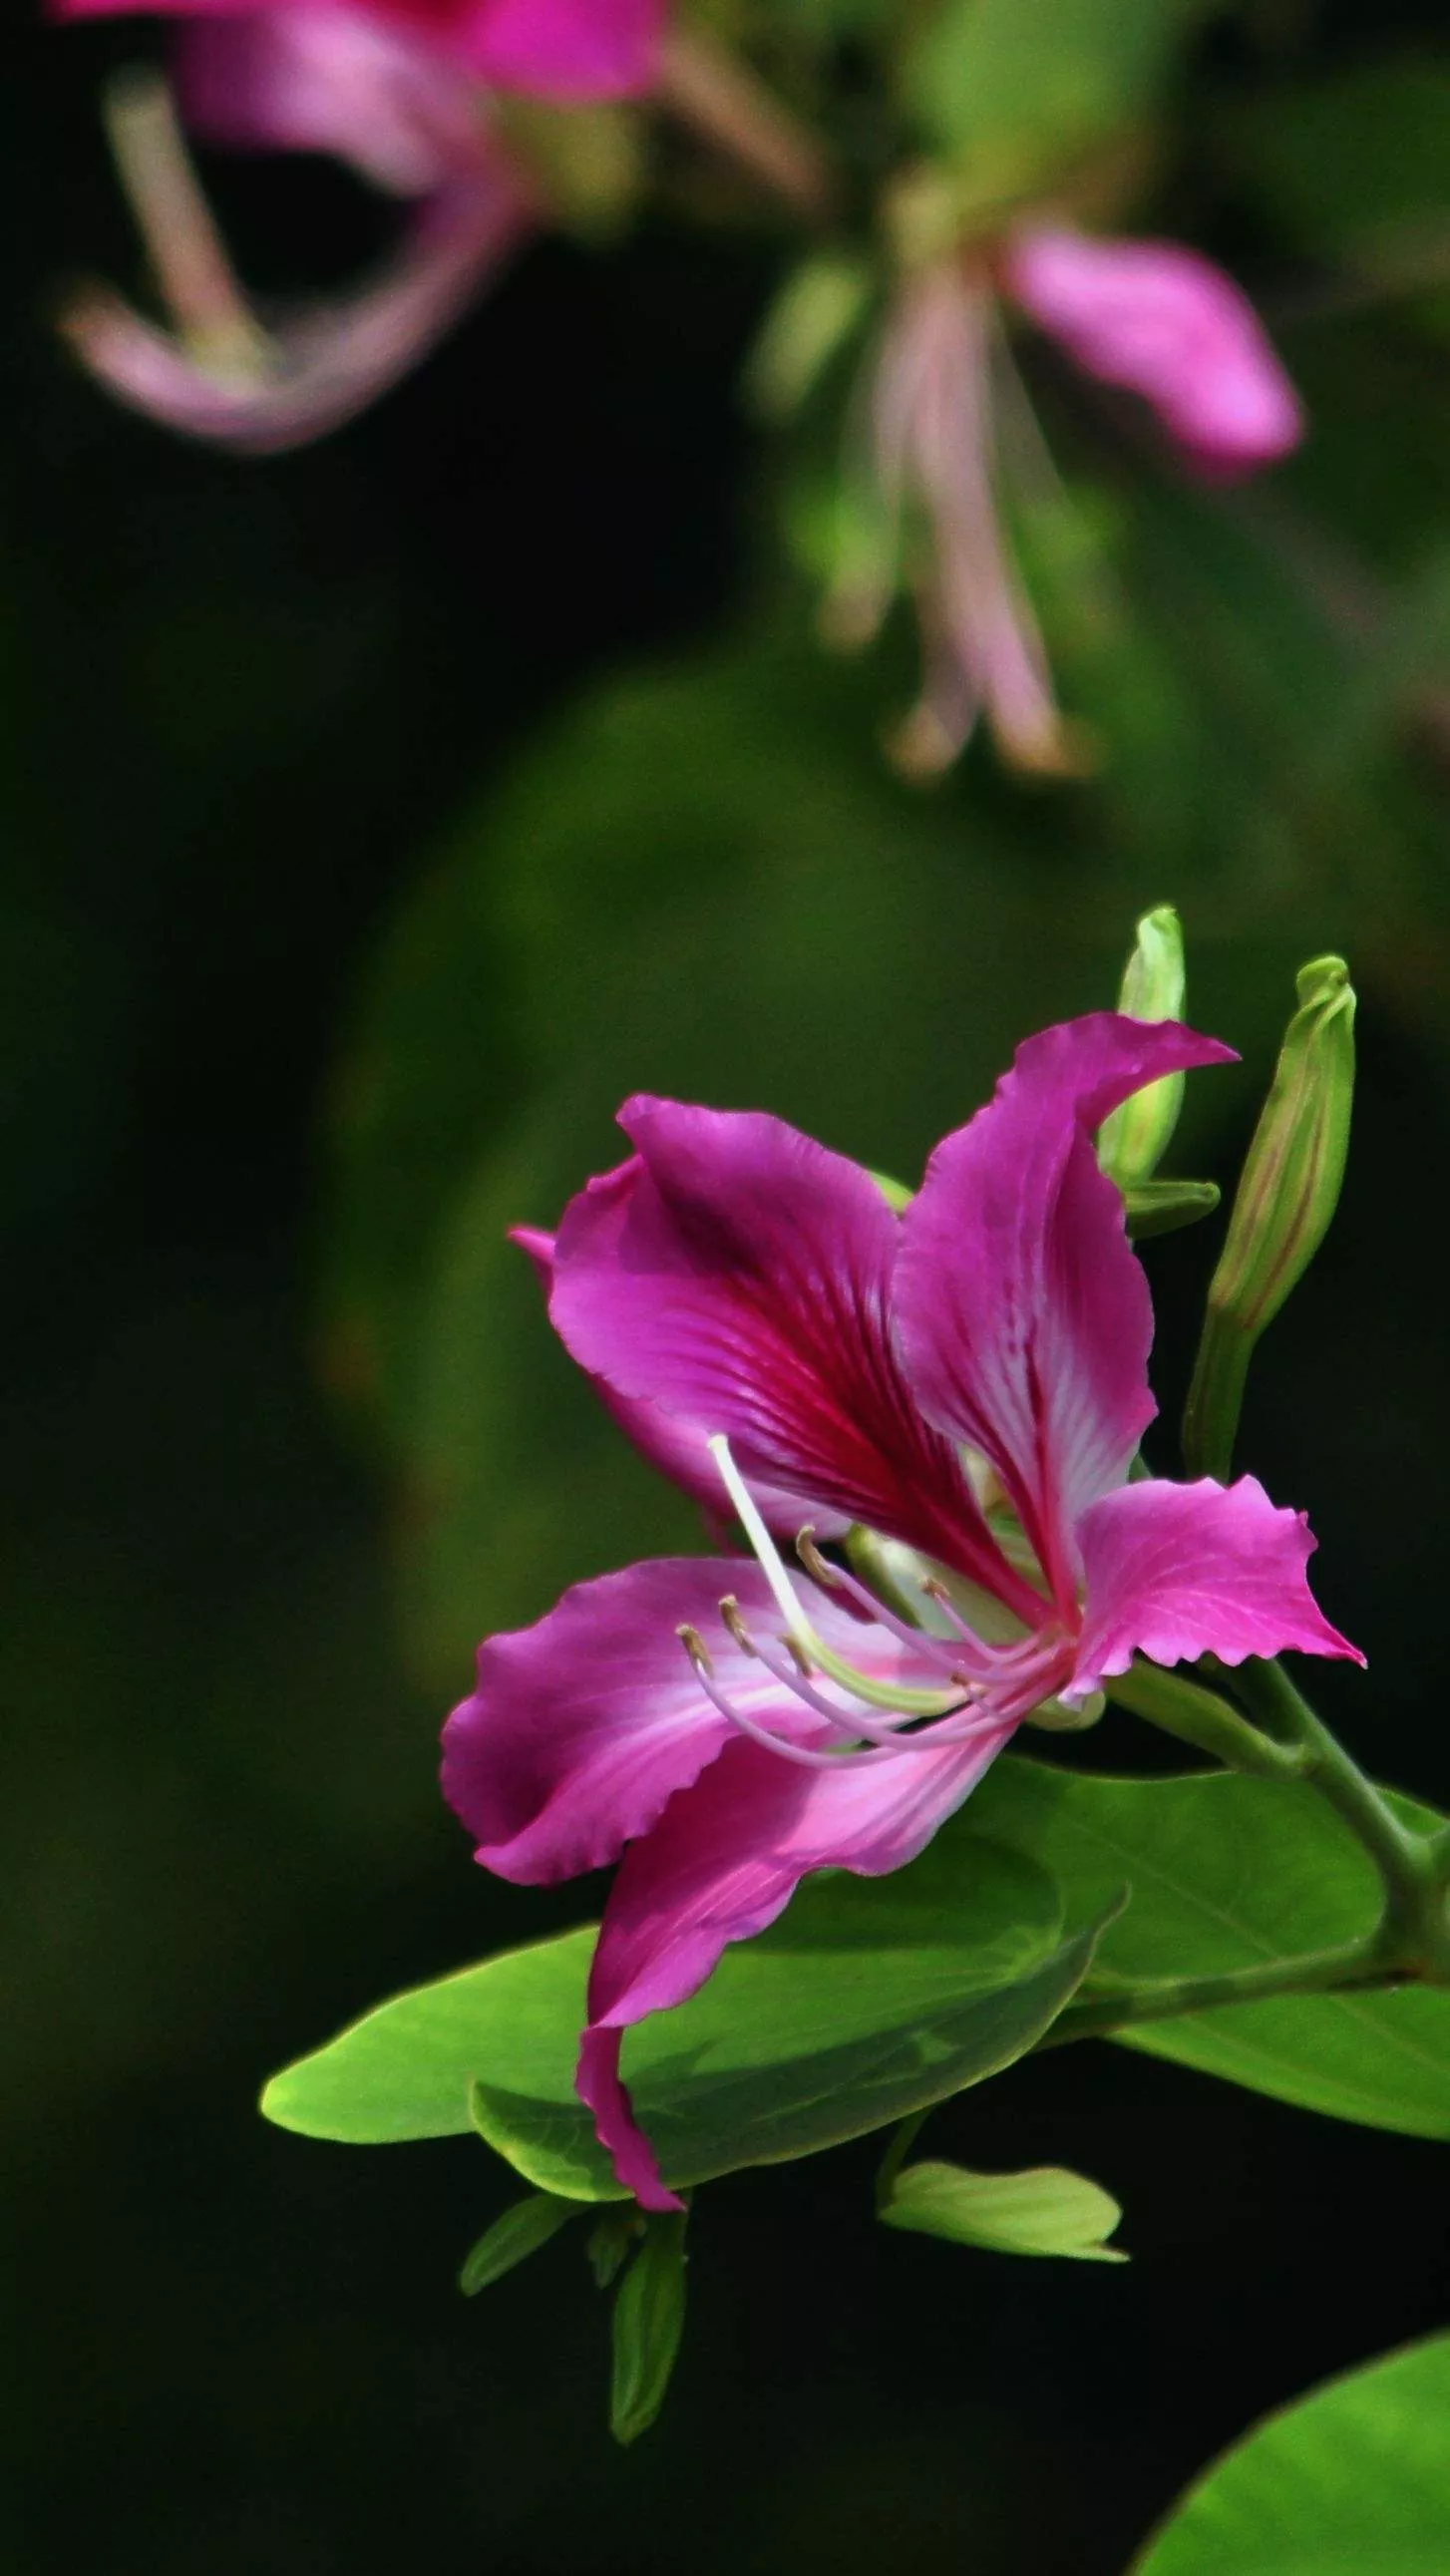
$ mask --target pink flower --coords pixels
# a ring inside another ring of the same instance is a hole
[[[83,360],[125,401],[181,430],[256,453],[313,439],[351,417],[406,371],[441,337],[540,218],[533,191],[490,127],[488,89],[518,90],[559,101],[630,95],[651,82],[661,33],[662,0],[404,0],[390,8],[311,0],[259,10],[183,0],[174,64],[183,120],[202,139],[242,149],[324,151],[348,161],[376,185],[413,202],[416,211],[393,260],[354,294],[297,311],[271,331],[248,308],[213,229],[164,89],[134,84],[114,116],[117,147],[175,330],[154,326],[106,289],[92,289],[74,299],[63,325]],[[104,14],[120,0],[57,0],[61,16]]]
[[[1066,348],[1083,370],[1146,399],[1193,468],[1220,478],[1253,470],[1287,454],[1303,434],[1302,408],[1246,297],[1207,259],[1171,243],[1096,240],[1066,229],[1028,226],[1009,238],[992,266],[957,255],[911,272],[900,291],[876,358],[871,403],[872,472],[891,536],[888,553],[874,579],[842,585],[831,621],[848,638],[869,636],[886,614],[909,513],[920,510],[928,541],[914,575],[923,654],[923,691],[896,745],[903,768],[927,776],[951,764],[984,713],[1006,758],[1026,770],[1070,772],[1082,765],[1080,751],[1058,711],[1039,627],[1012,557],[999,502],[1000,448],[1029,467],[1042,464],[1025,394],[1012,378],[998,311],[999,288]],[[1015,409],[999,416],[998,379],[1012,391]]]
[[[1160,1661],[1302,1652],[1355,1655],[1315,1606],[1304,1573],[1313,1542],[1302,1515],[1274,1508],[1255,1479],[1185,1486],[1128,1476],[1154,1406],[1146,1381],[1152,1322],[1147,1286],[1092,1143],[1101,1120],[1144,1083],[1231,1052],[1180,1027],[1101,1013],[1049,1030],[1023,1046],[991,1103],[936,1149],[919,1195],[898,1218],[869,1174],[776,1119],[636,1098],[620,1114],[636,1152],[570,1203],[555,1241],[530,1233],[526,1247],[551,1278],[551,1320],[642,1451],[691,1490],[730,1500],[756,1555],[647,1563],[575,1588],[533,1628],[484,1642],[475,1690],[445,1727],[444,1787],[488,1867],[513,1880],[549,1883],[622,1857],[595,1951],[578,2082],[621,2179],[647,2207],[674,2207],[619,2075],[623,2032],[697,1990],[729,1944],[770,1924],[805,1873],[829,1866],[877,1876],[912,1860],[1027,1716],[1053,1699],[1076,1709],[1141,1651]],[[918,1625],[817,1549],[855,1526],[889,1552],[894,1600],[916,1604]],[[774,1543],[806,1525],[801,1575],[788,1574]]]

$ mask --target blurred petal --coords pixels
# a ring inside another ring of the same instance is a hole
[[[1024,1593],[991,1539],[952,1447],[920,1419],[895,1357],[887,1313],[900,1224],[870,1174],[765,1113],[723,1113],[639,1096],[625,1105],[620,1122],[640,1149],[636,1159],[594,1182],[571,1203],[559,1227],[551,1317],[573,1356],[624,1399],[656,1406],[706,1435],[726,1433],[745,1480],[770,1488],[778,1527],[811,1519],[820,1531],[857,1520],[917,1546],[1011,1600]]]
[[[996,490],[989,295],[951,260],[926,270],[903,289],[883,343],[873,401],[877,467],[882,495],[894,521],[914,498],[924,509],[929,552],[916,577],[924,663],[922,697],[891,746],[900,765],[911,775],[934,775],[955,760],[984,711],[1003,756],[1030,772],[1068,771],[1076,764],[1055,700],[1041,633],[1005,538]]]
[[[728,1744],[705,1778],[676,1795],[651,1833],[627,1852],[607,1905],[590,1981],[588,2024],[577,2081],[622,2182],[649,2208],[679,2205],[661,2183],[653,2151],[637,2123],[618,2069],[623,2030],[646,2015],[682,2001],[705,1982],[728,1944],[751,1937],[780,1915],[803,1875],[824,1867],[843,1867],[866,1877],[888,1873],[913,1859],[970,1791],[1012,1732],[1012,1725],[985,1725],[977,1739],[934,1753],[805,1772],[748,1743]]]
[[[440,60],[462,68],[483,83],[560,101],[612,97],[644,92],[655,77],[664,15],[663,0],[379,0],[379,4],[330,13],[431,48]],[[220,21],[249,14],[232,0],[152,0],[158,14]],[[63,18],[135,13],[136,0],[49,0],[54,15]],[[314,13],[288,10],[268,13],[279,17]]]
[[[500,88],[563,101],[627,96],[645,92],[655,79],[664,18],[663,0],[485,0],[463,10],[426,4],[416,10],[417,22],[446,20],[458,27],[457,45],[483,79]]]
[[[396,258],[369,284],[346,297],[297,309],[268,336],[260,361],[231,369],[215,363],[141,316],[108,289],[90,289],[74,297],[60,325],[79,357],[122,401],[177,430],[249,453],[279,452],[321,436],[355,416],[421,359],[468,306],[533,223],[530,202],[501,162],[479,167],[475,175],[425,202]]]
[[[1303,1514],[1273,1506],[1257,1479],[1244,1476],[1227,1489],[1206,1478],[1188,1486],[1150,1480],[1126,1485],[1093,1504],[1079,1525],[1086,1584],[1085,1622],[1069,1697],[1075,1700],[1126,1669],[1135,1650],[1164,1665],[1212,1653],[1228,1666],[1288,1649],[1364,1662],[1364,1657],[1324,1619],[1308,1588],[1305,1566],[1316,1544]]]
[[[699,1774],[736,1732],[702,1689],[677,1632],[688,1623],[707,1641],[716,1684],[743,1715],[793,1743],[832,1731],[730,1635],[719,1616],[722,1596],[733,1595],[756,1634],[774,1638],[781,1624],[764,1577],[749,1560],[684,1558],[650,1561],[575,1587],[534,1627],[488,1639],[479,1650],[476,1689],[449,1717],[444,1736],[443,1790],[477,1841],[479,1862],[511,1880],[549,1883],[613,1861],[628,1840],[649,1830],[672,1794]],[[825,1641],[879,1678],[922,1678],[912,1650],[803,1581],[813,1624]],[[799,1777],[789,1759],[764,1751],[772,1770]],[[914,1771],[919,1756],[891,1765]]]
[[[1093,1137],[1104,1116],[1143,1084],[1175,1071],[1232,1059],[1232,1050],[1170,1022],[1148,1024],[1103,1011],[1050,1029],[1024,1043],[989,1104],[934,1152],[921,1191],[905,1213],[896,1292],[897,1327],[906,1368],[923,1411],[949,1435],[980,1450],[997,1470],[1063,1609],[1075,1604],[1077,1568],[1071,1527],[1085,1508],[1121,1480],[1155,1407],[1146,1381],[1153,1317],[1146,1281],[1126,1238],[1122,1196],[1098,1168]]]
[[[348,162],[379,186],[404,195],[425,195],[481,150],[483,102],[476,84],[434,48],[351,8],[301,6],[190,20],[178,28],[173,58],[180,100],[188,126],[204,141],[233,148],[328,153]]]
[[[1144,396],[1188,455],[1211,472],[1248,471],[1292,451],[1304,432],[1303,412],[1297,396],[1248,299],[1231,279],[1201,255],[1172,242],[1104,241],[1069,230],[1045,229],[1023,232],[1011,245],[1004,268],[1008,286],[1036,322],[1060,341],[1085,371]]]

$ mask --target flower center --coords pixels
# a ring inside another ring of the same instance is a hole
[[[886,1759],[966,1745],[1046,1696],[1046,1667],[1056,1659],[1056,1642],[1035,1634],[1009,1646],[993,1647],[976,1635],[944,1593],[940,1598],[955,1634],[934,1637],[900,1619],[856,1578],[823,1558],[806,1528],[797,1540],[797,1553],[816,1584],[843,1594],[869,1615],[876,1629],[907,1649],[928,1682],[870,1673],[834,1651],[815,1627],[722,1434],[708,1441],[729,1498],[784,1622],[783,1636],[755,1634],[733,1595],[721,1599],[721,1619],[736,1648],[758,1662],[805,1715],[804,1723],[772,1693],[771,1723],[754,1715],[721,1687],[710,1651],[698,1629],[687,1624],[678,1631],[704,1694],[737,1731],[788,1759],[809,1767]]]

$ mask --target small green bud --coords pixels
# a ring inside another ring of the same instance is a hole
[[[644,2240],[620,2283],[613,2310],[613,2365],[610,2424],[615,2440],[628,2446],[654,2423],[663,2404],[681,2341],[685,2308],[685,2212],[678,2215],[651,2214],[646,2218]]]
[[[1248,1364],[1259,1336],[1278,1313],[1320,1247],[1338,1201],[1346,1159],[1353,1096],[1355,995],[1343,959],[1329,955],[1309,962],[1296,978],[1299,1006],[1285,1035],[1272,1084],[1244,1164],[1223,1251],[1209,1288],[1208,1309],[1185,1416],[1184,1445],[1189,1472],[1227,1477]]]
[[[1177,1125],[1185,1081],[1180,1072],[1151,1083],[1127,1099],[1105,1120],[1098,1138],[1099,1161],[1104,1171],[1125,1193],[1150,1179]],[[1182,1018],[1185,995],[1185,968],[1181,926],[1175,908],[1164,904],[1141,917],[1120,989],[1118,1009],[1129,1017],[1152,1022]]]

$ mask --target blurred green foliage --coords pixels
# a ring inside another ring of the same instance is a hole
[[[1263,488],[1189,493],[1117,408],[1021,347],[1063,481],[1024,505],[1020,534],[1068,702],[1097,736],[1098,776],[1060,792],[1017,788],[979,751],[935,798],[893,780],[877,740],[911,684],[904,631],[854,669],[817,653],[805,575],[778,560],[790,484],[834,473],[856,348],[838,347],[785,451],[746,430],[731,393],[790,253],[770,226],[706,234],[698,187],[616,258],[546,249],[418,380],[334,446],[259,472],[189,452],[108,413],[51,350],[46,302],[65,270],[133,268],[91,127],[95,73],[131,33],[17,35],[1,92],[7,333],[0,652],[0,1220],[7,1504],[0,1550],[14,2305],[25,2366],[6,2425],[21,2476],[0,2498],[7,2563],[37,2576],[345,2575],[459,2555],[518,2570],[671,2571],[686,2527],[700,2567],[854,2571],[893,2555],[995,2571],[1115,2576],[1153,2509],[1258,2406],[1440,2318],[1438,2147],[1316,2125],[1296,2114],[1125,2052],[1061,2051],[943,2117],[944,2144],[974,2167],[1069,2155],[1133,2208],[1133,2266],[1010,2266],[871,2231],[863,2159],[722,2186],[693,2242],[694,2334],[658,2444],[620,2465],[594,2428],[600,2355],[592,2292],[539,2303],[527,2269],[473,2307],[449,2285],[496,2187],[476,2140],[365,2158],[276,2136],[253,2117],[257,2077],[382,1991],[572,1918],[577,1902],[491,1888],[435,1798],[435,1720],[485,1626],[541,1611],[566,1580],[696,1533],[620,1441],[554,1345],[508,1222],[544,1221],[616,1151],[612,1111],[639,1084],[772,1107],[906,1178],[1038,1022],[1110,999],[1136,913],[1172,898],[1188,928],[1189,1012],[1245,1049],[1247,1069],[1190,1084],[1179,1167],[1228,1174],[1307,953],[1342,947],[1364,995],[1363,1115],[1339,1223],[1250,1393],[1245,1458],[1316,1518],[1325,1595],[1375,1659],[1338,1705],[1376,1767],[1444,1799],[1439,1546],[1450,1400],[1430,1233],[1450,1139],[1450,921],[1444,853],[1450,541],[1444,30],[1437,11],[1259,4],[1212,20],[1079,11],[1148,68],[1114,100],[1043,47],[1017,73],[1036,152],[1094,133],[1139,191],[1113,218],[1203,243],[1250,285],[1310,405],[1306,451]],[[249,273],[286,291],[356,266],[375,219],[323,172],[219,172]],[[1209,1226],[1152,1247],[1165,1391],[1184,1376],[1213,1237]],[[878,0],[804,1],[765,32],[808,101],[793,28],[840,30],[858,67]],[[862,81],[840,119],[868,159],[881,129]],[[385,1598],[387,1563],[401,1563],[408,1679]],[[801,2313],[816,2321],[822,2368],[801,2372]],[[1226,2268],[1223,2174],[1243,2262]]]

